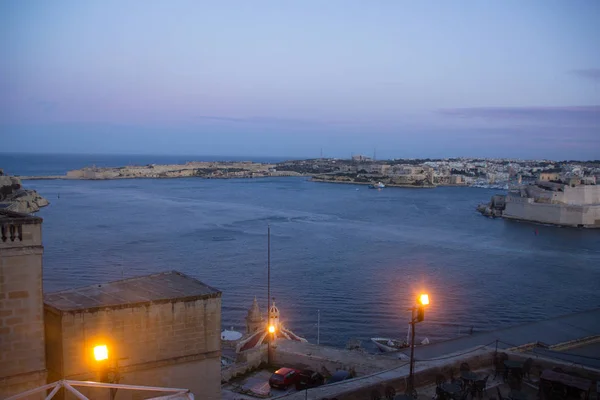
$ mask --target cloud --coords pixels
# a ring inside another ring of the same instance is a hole
[[[586,69],[578,69],[570,71],[571,74],[584,78],[589,79],[596,81],[600,81],[600,68],[588,68]]]
[[[600,105],[595,105],[591,106],[573,106],[551,107],[486,107],[464,108],[451,108],[438,110],[439,113],[446,116],[464,118],[475,118],[502,121],[526,122],[537,123],[543,125],[554,125],[558,123],[563,125],[590,126],[595,126],[600,127]]]
[[[323,122],[314,120],[289,118],[267,117],[259,117],[255,116],[249,117],[239,117],[217,116],[199,116],[196,118],[203,120],[227,122],[240,123],[262,124],[271,125],[292,125],[313,126],[326,124]]]

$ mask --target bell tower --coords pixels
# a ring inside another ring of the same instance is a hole
[[[255,297],[252,305],[248,311],[246,319],[246,333],[251,334],[256,332],[260,329],[264,329],[264,321],[258,305],[256,297]]]

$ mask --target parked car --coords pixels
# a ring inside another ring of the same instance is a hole
[[[325,381],[324,377],[320,373],[310,370],[304,370],[300,372],[298,380],[296,383],[296,390],[302,390],[317,387],[323,385]]]
[[[328,384],[331,383],[339,382],[347,380],[352,379],[352,375],[348,371],[342,370],[338,370],[331,376],[327,382]]]
[[[269,380],[270,387],[275,388],[282,388],[284,389],[291,385],[295,385],[300,377],[300,371],[290,368],[280,368],[272,374]]]

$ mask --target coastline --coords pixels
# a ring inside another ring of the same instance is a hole
[[[172,176],[121,176],[97,178],[75,177],[71,177],[66,175],[50,176],[18,176],[19,179],[32,181],[39,180],[70,180],[77,181],[82,180],[87,181],[91,180],[98,181],[116,180],[135,179],[178,179],[187,178],[210,179],[257,179],[266,178],[289,177],[310,177],[310,174],[295,174],[292,173],[288,174],[278,174],[259,176],[236,176],[210,177],[190,175]]]
[[[359,182],[347,181],[327,180],[319,179],[314,177],[309,181],[313,182],[328,183],[344,184],[365,185],[372,185],[372,182]],[[400,185],[402,184],[385,184],[386,187],[410,188],[419,189],[434,189],[439,186],[434,185],[428,186]]]

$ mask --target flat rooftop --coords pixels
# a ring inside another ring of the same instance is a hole
[[[161,273],[132,278],[106,283],[93,285],[44,294],[44,304],[62,312],[82,312],[96,310],[104,308],[117,308],[134,307],[154,303],[159,303],[185,301],[193,301],[198,299],[220,297],[221,293],[219,290],[207,285],[196,279],[176,271],[170,271]]]

